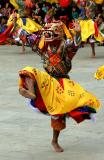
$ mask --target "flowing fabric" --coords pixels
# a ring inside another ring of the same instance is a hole
[[[59,3],[59,0],[46,0],[46,2],[48,2],[52,4],[53,3]]]
[[[96,41],[103,42],[104,40],[104,36],[100,30],[100,28],[98,28],[96,23],[94,23],[95,31],[94,39],[95,37]]]
[[[38,31],[42,29],[42,26],[37,23],[30,18],[25,18],[26,22],[25,26],[22,19],[19,15],[18,13],[17,15],[17,19],[16,24],[17,24],[19,28],[21,28],[27,32],[27,33],[31,34]],[[7,25],[9,25],[13,23],[13,13],[8,20]]]
[[[59,82],[59,81],[52,77],[48,74],[45,72],[40,71],[37,69],[31,67],[27,67],[25,68],[19,72],[19,75],[23,75],[27,75],[36,80],[39,90],[45,105],[50,115],[54,115],[67,113],[71,111],[80,107],[86,106],[86,105],[91,107],[95,109],[96,110],[100,108],[100,103],[96,97],[89,92],[85,90],[77,83],[69,79],[63,78],[62,81],[62,86]],[[22,76],[20,76],[19,83],[19,87],[23,86],[23,81],[21,77]]]
[[[11,25],[14,21],[14,13],[10,15],[8,21],[7,22],[7,26]],[[20,17],[20,16],[17,12],[16,16],[18,20]]]
[[[93,37],[97,40],[95,41],[103,42],[104,41],[104,37],[102,36],[100,32],[99,31],[98,36],[95,36]]]
[[[100,66],[97,70],[94,76],[97,80],[99,80],[104,79],[104,65],[102,66]]]
[[[93,1],[97,4],[102,4],[104,0],[91,0]]]
[[[79,21],[81,28],[81,35],[82,41],[87,41],[87,40],[90,36],[95,34],[94,22],[91,20],[81,20]]]
[[[10,33],[11,33],[11,32],[13,28],[13,24],[9,25],[11,26],[8,26],[6,30],[1,34],[0,35],[0,44],[4,43],[8,38]]]
[[[19,7],[17,3],[16,4],[16,0],[10,0],[10,2],[14,7],[15,9],[19,9]]]
[[[42,27],[34,21],[32,19],[28,18],[26,18],[26,25],[23,24],[22,18],[17,19],[17,22],[16,22],[20,28],[21,26],[21,28],[26,31],[30,34],[31,34],[38,31],[42,29]]]
[[[89,20],[81,20],[79,21],[81,28],[81,35],[82,41],[87,41],[88,37],[89,38],[92,34],[96,40],[97,41],[102,42],[104,39],[104,38],[99,31],[98,27],[97,27],[96,23],[93,23],[95,22],[91,19]]]

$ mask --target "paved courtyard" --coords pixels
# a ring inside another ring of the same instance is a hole
[[[31,52],[30,48],[27,48],[25,54],[20,54],[20,47],[14,46],[0,46],[0,160],[104,160],[104,80],[100,81],[96,81],[93,76],[94,73],[99,66],[104,64],[104,47],[96,47],[96,58],[91,58],[91,48],[87,47],[80,49],[73,61],[73,68],[69,76],[74,80],[78,82],[85,88],[95,94],[100,100],[102,104],[102,108],[101,109],[96,116],[96,122],[88,121],[78,125],[72,120],[70,119],[67,120],[67,128],[62,133],[60,137],[60,143],[65,151],[62,153],[56,153],[53,151],[50,143],[52,135],[52,130],[50,126],[50,119],[48,116],[40,115],[36,113],[26,105],[25,99],[19,95],[18,90],[18,71],[27,65],[36,67],[42,70],[42,63],[39,56]]]

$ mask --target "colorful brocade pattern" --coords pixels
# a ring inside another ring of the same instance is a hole
[[[31,78],[36,80],[38,87],[44,103],[46,107],[49,114],[51,115],[64,114],[69,112],[80,107],[87,106],[88,106],[95,109],[96,110],[100,108],[100,103],[98,99],[91,93],[87,91],[77,83],[67,78],[62,78],[62,83],[59,82],[59,80],[57,80],[45,72],[40,71],[31,67],[27,67],[25,68],[19,72],[20,77],[22,74],[30,76]],[[22,79],[20,78],[19,82],[19,86],[22,86]]]

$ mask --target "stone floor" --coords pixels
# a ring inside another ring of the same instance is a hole
[[[25,54],[20,53],[20,47],[14,46],[0,46],[0,160],[93,160],[104,160],[104,107],[104,80],[100,81],[96,81],[93,76],[95,71],[99,66],[104,64],[104,47],[96,47],[96,58],[91,58],[91,49],[89,46],[80,49],[73,61],[73,68],[70,74],[71,78],[79,83],[85,88],[95,94],[100,100],[102,104],[102,109],[98,112],[96,122],[88,121],[78,125],[71,119],[67,120],[67,128],[62,133],[60,137],[60,143],[65,150],[63,153],[56,153],[53,151],[50,143],[52,135],[52,130],[50,126],[50,119],[48,116],[40,115],[36,113],[26,105],[25,99],[18,94],[18,71],[22,68],[28,65],[38,67],[36,68],[42,69],[42,63],[39,56],[31,52],[31,51],[28,47]]]

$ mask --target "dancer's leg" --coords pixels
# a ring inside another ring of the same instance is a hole
[[[21,53],[23,53],[25,52],[25,45],[22,41],[22,46],[21,50],[22,48]]]
[[[53,128],[53,132],[52,145],[53,147],[56,152],[63,152],[64,151],[62,147],[59,145],[58,140],[60,132],[61,131],[54,130]]]
[[[90,44],[92,51],[92,57],[94,58],[96,56],[95,49],[95,43],[90,43]]]
[[[64,151],[62,147],[59,145],[58,141],[61,130],[65,129],[66,125],[65,118],[64,114],[63,117],[61,117],[57,119],[55,119],[51,118],[51,125],[53,129],[53,134],[52,143],[51,143],[53,147],[56,152],[63,152]]]

